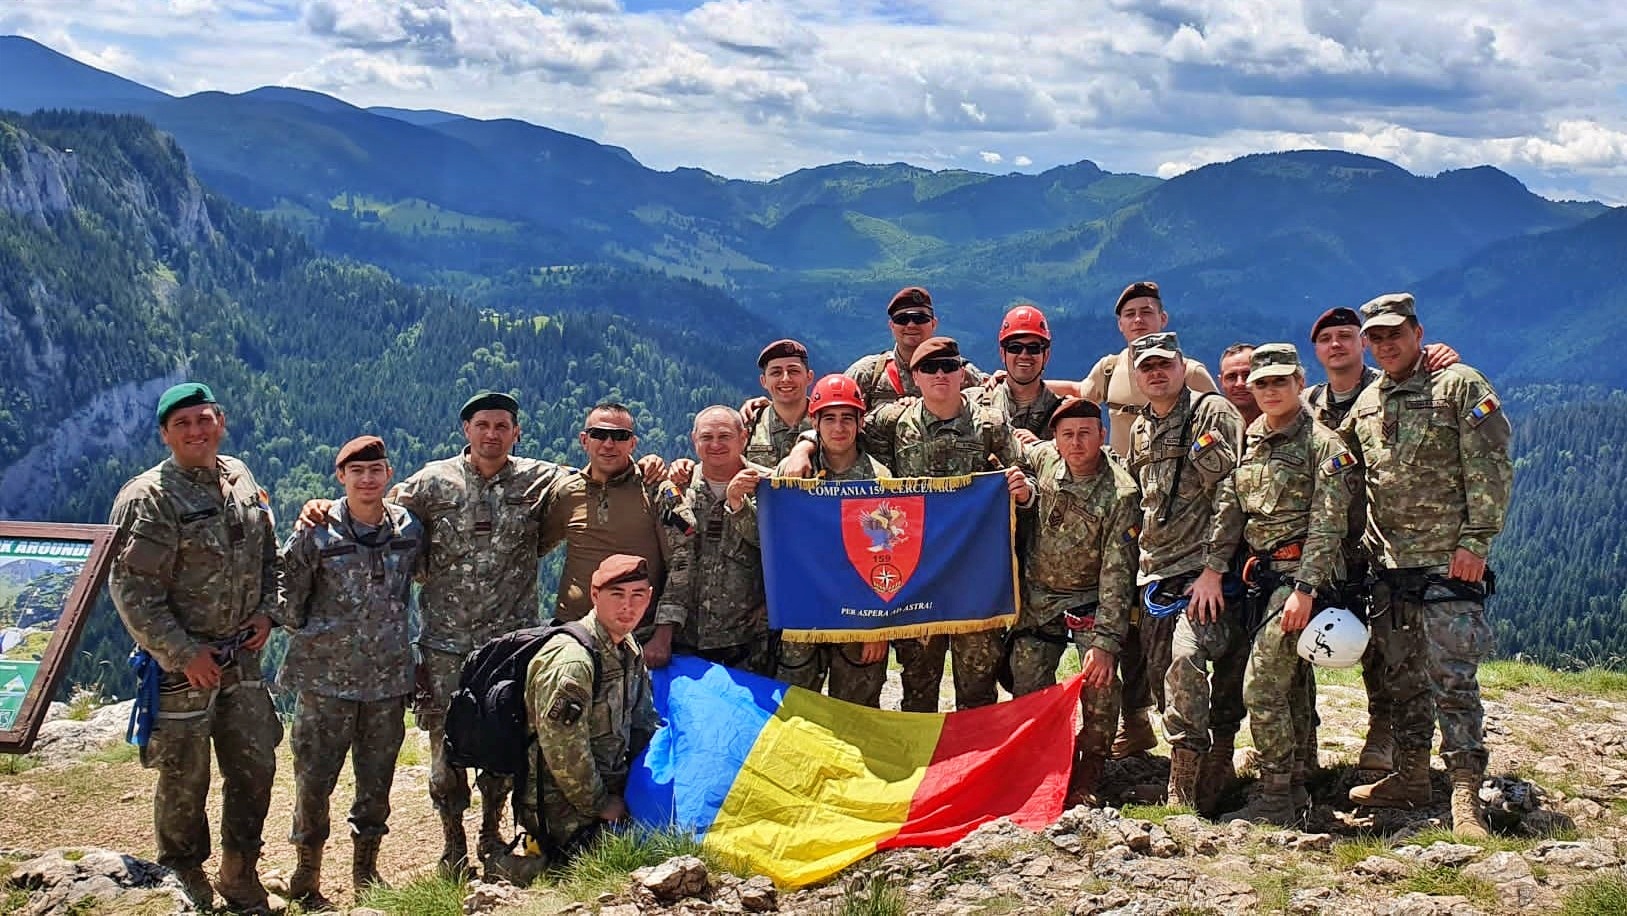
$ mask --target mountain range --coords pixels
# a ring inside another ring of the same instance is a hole
[[[1414,289],[1429,337],[1446,340],[1499,383],[1521,430],[1516,488],[1526,527],[1493,554],[1520,605],[1506,605],[1498,628],[1506,649],[1597,657],[1627,652],[1627,574],[1614,550],[1627,533],[1605,500],[1627,482],[1610,436],[1572,428],[1592,415],[1603,429],[1623,429],[1627,334],[1627,212],[1588,202],[1547,200],[1489,166],[1420,177],[1383,160],[1326,150],[1254,155],[1165,179],[1107,172],[1087,160],[1035,174],[932,171],[902,164],[835,163],[760,182],[725,178],[696,169],[649,170],[627,150],[515,120],[480,120],[438,110],[363,109],[319,93],[277,87],[174,98],[15,37],[0,39],[0,109],[37,111],[0,117],[0,517],[100,520],[120,482],[158,457],[149,407],[162,387],[188,373],[229,392],[231,450],[251,461],[284,515],[309,496],[330,493],[333,446],[362,431],[383,434],[406,470],[459,447],[451,415],[473,389],[515,389],[524,402],[522,453],[575,461],[574,430],[587,406],[605,397],[629,402],[640,415],[641,450],[682,455],[690,415],[708,402],[734,403],[755,388],[754,355],[764,342],[790,333],[812,345],[815,371],[834,370],[886,343],[882,305],[900,285],[928,284],[948,331],[985,367],[998,365],[993,336],[1001,311],[1018,299],[1038,302],[1054,320],[1053,376],[1078,376],[1100,354],[1123,346],[1109,308],[1128,280],[1156,277],[1188,351],[1209,361],[1233,340],[1303,339],[1317,312],[1398,288]],[[1569,581],[1556,608],[1522,574],[1553,576],[1558,560],[1590,571]]]

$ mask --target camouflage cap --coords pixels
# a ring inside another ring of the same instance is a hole
[[[1141,298],[1150,298],[1158,301],[1162,308],[1161,295],[1158,283],[1151,281],[1138,281],[1126,287],[1119,296],[1115,306],[1115,315],[1119,314],[1126,303]]]
[[[1251,384],[1262,378],[1293,375],[1302,371],[1302,367],[1297,350],[1291,343],[1267,343],[1255,348],[1250,359],[1250,371],[1245,382]]]
[[[486,410],[503,410],[509,412],[517,421],[518,403],[516,399],[506,393],[487,391],[481,391],[466,401],[460,411],[460,420],[466,422],[470,420],[476,412]]]
[[[925,360],[936,358],[953,358],[962,361],[957,341],[953,338],[940,336],[931,338],[919,345],[913,354],[910,363],[910,369],[915,369]]]
[[[1179,360],[1183,358],[1177,336],[1174,332],[1158,332],[1141,337],[1132,342],[1131,347],[1134,365],[1138,366],[1146,359],[1152,357],[1162,357]]]
[[[1359,308],[1364,320],[1361,327],[1363,332],[1373,327],[1396,326],[1402,324],[1409,318],[1416,318],[1414,298],[1410,293],[1393,293],[1374,298]]]
[[[1101,409],[1095,402],[1075,397],[1067,397],[1062,400],[1050,416],[1047,424],[1048,428],[1054,428],[1059,421],[1070,418],[1101,419]]]
[[[339,449],[335,459],[335,468],[339,469],[350,463],[383,460],[389,460],[385,444],[379,436],[365,435],[351,439]]]
[[[615,554],[608,557],[599,564],[592,577],[591,584],[593,588],[602,588],[614,585],[650,580],[647,562],[643,557],[626,554]]]
[[[890,300],[887,310],[889,316],[906,309],[923,309],[929,312],[933,312],[933,304],[931,294],[925,289],[920,287],[912,286],[899,290]]]
[[[186,382],[169,388],[161,394],[156,407],[156,416],[158,424],[162,426],[170,412],[178,409],[205,404],[219,404],[208,385],[202,383]]]
[[[806,366],[808,359],[808,351],[802,343],[792,339],[781,339],[769,344],[761,351],[757,361],[759,368],[763,369],[771,360],[781,358],[799,358]]]

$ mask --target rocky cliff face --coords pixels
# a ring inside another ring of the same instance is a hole
[[[42,217],[48,213],[66,210],[72,205],[68,187],[78,176],[78,163],[73,153],[55,149],[10,125],[0,123],[0,211],[27,216]]]

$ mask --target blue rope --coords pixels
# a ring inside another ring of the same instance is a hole
[[[126,742],[144,748],[148,743],[153,727],[159,703],[161,668],[151,654],[139,647],[132,650],[127,662],[138,681],[137,693],[127,728]]]
[[[1144,591],[1143,598],[1144,605],[1149,615],[1155,618],[1163,618],[1182,611],[1189,605],[1189,596],[1183,594],[1169,604],[1161,604],[1154,601],[1153,596],[1162,582],[1156,581],[1148,584]]]

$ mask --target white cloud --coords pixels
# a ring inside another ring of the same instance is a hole
[[[991,165],[998,165],[1004,161],[1004,157],[1000,153],[986,150],[978,153],[982,162]]]
[[[1013,164],[1020,168],[1025,168],[1033,165],[1033,160],[1029,157],[1025,155],[1019,155],[1013,158]]]

